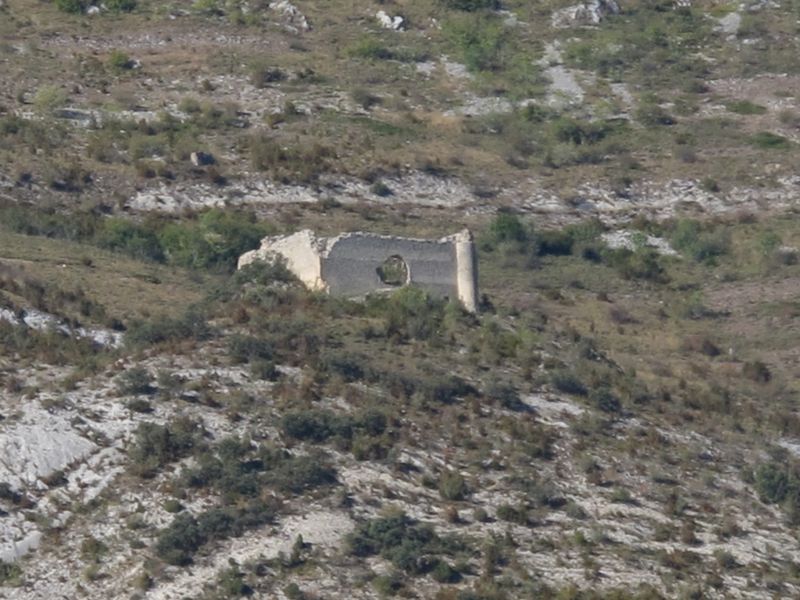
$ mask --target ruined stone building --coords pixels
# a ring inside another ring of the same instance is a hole
[[[459,300],[467,311],[476,312],[478,303],[476,253],[471,233],[467,230],[436,240],[415,239],[356,232],[325,238],[317,237],[311,230],[303,230],[291,235],[264,238],[259,249],[243,254],[239,260],[239,268],[254,261],[276,255],[284,257],[290,270],[310,289],[327,291],[332,294],[353,297],[363,296],[369,293],[387,291],[410,284],[420,287],[433,296]]]

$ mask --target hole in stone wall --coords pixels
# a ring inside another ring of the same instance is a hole
[[[377,269],[378,276],[383,284],[396,287],[404,285],[408,282],[409,276],[409,271],[406,263],[403,258],[397,255],[393,255],[386,259]]]

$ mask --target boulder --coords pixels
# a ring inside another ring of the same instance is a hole
[[[384,11],[381,10],[376,13],[376,18],[382,27],[396,31],[403,29],[404,19],[402,16],[391,16]]]
[[[203,166],[212,165],[216,162],[214,157],[210,154],[205,152],[199,151],[195,151],[190,154],[190,160],[194,166]]]
[[[552,16],[552,23],[553,27],[561,28],[579,25],[598,25],[608,14],[618,14],[620,10],[619,4],[614,0],[590,0],[564,8],[554,12]]]

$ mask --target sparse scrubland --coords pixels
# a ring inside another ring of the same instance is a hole
[[[796,342],[800,328],[800,222],[796,221],[799,110],[795,8],[788,4],[605,2],[577,10],[568,3],[481,0],[288,2],[114,0],[97,7],[85,0],[0,0],[0,596],[11,598],[432,598],[446,600],[796,597],[800,592],[800,428]],[[324,236],[354,229],[424,238],[448,234],[470,226],[478,248],[481,308],[476,316],[413,287],[358,300],[307,291],[279,260],[234,271],[237,257],[267,236],[310,227]],[[375,16],[379,10],[404,19],[398,31],[383,27]]]

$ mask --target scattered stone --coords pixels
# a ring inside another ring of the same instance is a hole
[[[559,45],[555,42],[546,44],[544,55],[539,64],[545,68],[545,74],[551,81],[548,92],[548,104],[555,106],[560,106],[583,103],[584,92],[575,75],[575,71],[567,68],[562,64],[562,57]]]
[[[10,309],[0,308],[0,320],[39,331],[54,330],[64,335],[90,339],[95,343],[102,346],[117,347],[121,345],[123,337],[121,333],[97,328],[72,327],[54,315],[35,310],[31,310],[16,312]]]
[[[376,18],[382,27],[396,31],[402,30],[404,27],[404,18],[398,15],[393,17],[389,15],[384,11],[381,10],[376,13]]]
[[[719,19],[718,19],[720,31],[730,37],[735,37],[738,32],[741,25],[742,18],[740,12],[732,12]]]
[[[552,26],[556,28],[564,28],[573,26],[588,25],[598,25],[608,14],[619,14],[620,8],[616,0],[590,0],[555,11],[552,15],[551,20]]]
[[[311,27],[306,17],[297,7],[287,0],[278,0],[269,4],[269,8],[283,15],[287,22],[286,28],[295,33],[302,31],[310,31]]]
[[[677,256],[678,254],[671,246],[668,241],[662,238],[637,231],[631,231],[626,230],[604,233],[601,237],[608,247],[614,249],[625,249],[633,251],[642,248],[650,248],[655,250],[660,254],[668,256]]]

